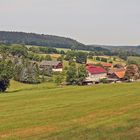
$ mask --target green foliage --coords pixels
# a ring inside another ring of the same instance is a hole
[[[44,69],[40,70],[40,74],[44,76],[49,76],[50,78],[53,74],[52,67],[50,66],[45,67]]]
[[[66,74],[66,82],[71,85],[77,85],[75,84],[82,85],[87,75],[87,74],[86,70],[85,65],[81,65],[77,68],[75,63],[73,62],[72,62],[69,67]]]
[[[76,64],[75,63],[71,63],[67,71],[66,76],[66,82],[71,85],[75,85],[77,82],[77,71]]]
[[[62,49],[59,53],[63,55],[65,54],[65,51],[63,50]]]
[[[28,51],[26,47],[23,45],[12,45],[10,48],[10,53],[14,56],[20,56],[18,57],[22,56],[26,57],[28,55]]]
[[[93,56],[96,54],[93,52],[89,52],[88,54],[88,58],[91,59],[93,59]]]
[[[101,58],[100,57],[96,57],[97,62],[98,61],[101,61]]]
[[[101,61],[104,62],[108,62],[108,59],[107,58],[103,58],[102,56]]]
[[[55,48],[45,47],[39,47],[40,52],[48,54],[58,53],[58,52]]]
[[[85,65],[80,65],[78,68],[77,81],[77,82],[78,85],[82,85],[84,81],[87,76],[87,73]]]
[[[87,53],[83,52],[77,52],[76,55],[76,61],[77,63],[86,64],[87,60]]]
[[[29,51],[31,51],[35,53],[39,53],[40,51],[39,47],[31,47],[30,46]]]
[[[75,57],[75,51],[67,51],[65,58],[65,60],[70,61],[72,60],[73,61]]]
[[[24,83],[33,84],[40,83],[39,73],[39,69],[37,64],[36,63],[28,62],[27,60],[23,60],[23,61],[16,64],[14,69],[15,69],[14,79],[17,81],[23,82]]]
[[[105,84],[109,83],[108,79],[106,78],[102,79],[101,78],[100,82]]]
[[[33,61],[38,61],[38,62],[46,59],[45,58],[45,57],[38,54],[37,54],[30,52],[29,51],[27,58]]]
[[[65,82],[65,73],[63,72],[61,73],[60,73],[56,75],[55,75],[54,79],[54,83],[58,84],[57,85],[57,86],[63,84],[61,83]]]
[[[4,92],[8,87],[10,83],[10,80],[13,76],[13,72],[12,63],[10,61],[6,62],[7,61],[1,61],[0,64],[0,92]]]
[[[64,59],[64,55],[62,55],[56,59],[58,60],[56,61],[61,61],[61,63]]]
[[[128,57],[126,53],[122,53],[122,52],[118,55],[119,57],[120,58],[126,61]]]
[[[49,61],[53,60],[52,59],[50,55],[46,55],[45,58],[45,60]]]

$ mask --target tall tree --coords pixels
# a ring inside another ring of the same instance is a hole
[[[0,63],[0,92],[4,92],[8,87],[10,84],[10,80],[13,76],[13,72],[12,63],[9,61],[10,62],[2,61]]]
[[[85,65],[82,65],[78,67],[78,72],[77,79],[77,83],[78,85],[82,85],[87,75],[87,73]]]
[[[140,78],[140,74],[139,69],[137,65],[131,64],[132,65],[128,65],[126,71],[125,77],[126,79],[131,81],[136,80],[139,78]]]
[[[76,61],[77,63],[86,64],[87,60],[87,53],[83,52],[77,52],[76,55]]]
[[[71,85],[73,85],[77,83],[77,71],[76,64],[75,63],[71,63],[67,71],[66,76],[66,82]]]

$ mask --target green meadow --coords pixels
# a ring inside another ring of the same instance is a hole
[[[30,85],[22,84],[12,81],[9,90],[4,94],[0,94],[0,140],[139,140],[140,138],[140,83],[113,84],[103,85],[85,86],[81,87],[79,86],[75,86],[57,87],[53,84],[44,83],[39,85]]]

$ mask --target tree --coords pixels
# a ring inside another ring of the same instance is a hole
[[[77,52],[76,55],[76,61],[77,63],[86,64],[87,60],[87,53],[83,52]]]
[[[131,81],[139,79],[140,77],[139,69],[137,65],[131,64],[132,65],[128,65],[126,71],[125,77],[126,79]]]
[[[30,46],[29,51],[32,51],[34,53],[39,53],[40,52],[39,47],[31,47]]]
[[[93,59],[94,53],[95,52],[89,52],[88,54],[88,58],[91,59]]]
[[[10,53],[14,56],[20,56],[18,57],[22,56],[26,57],[28,55],[28,51],[26,47],[23,45],[12,45],[10,48]]]
[[[75,52],[73,51],[67,51],[65,58],[66,61],[73,60],[75,57]]]
[[[78,67],[78,71],[77,82],[78,85],[82,85],[87,75],[87,73],[85,65],[82,65]]]
[[[0,63],[0,92],[4,92],[8,87],[10,84],[10,80],[13,76],[13,72],[12,63],[9,61],[10,62],[2,61]]]
[[[61,61],[61,63],[64,59],[64,55],[62,55],[56,59],[58,60],[56,61]]]
[[[45,58],[45,60],[49,61],[53,60],[52,59],[50,55],[46,55]]]
[[[66,82],[71,85],[73,85],[77,83],[77,71],[76,64],[75,63],[71,63],[66,73]]]
[[[64,55],[66,53],[64,52],[66,51],[62,50],[61,49],[60,54]]]
[[[65,76],[64,72],[63,72],[59,74],[54,77],[54,81],[58,86],[62,84],[65,80]]]
[[[66,76],[66,82],[68,82],[68,84],[72,85],[79,84],[77,85],[82,85],[87,75],[86,69],[85,65],[81,65],[77,68],[75,63],[73,63],[75,62],[71,63],[67,71]]]
[[[39,73],[39,69],[37,64],[36,63],[28,62],[27,60],[23,60],[23,61],[22,63],[18,63],[15,67],[14,69],[15,71],[14,78],[17,82],[18,81],[25,83],[33,84],[40,83]]]

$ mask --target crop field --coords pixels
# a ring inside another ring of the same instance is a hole
[[[140,138],[140,83],[135,83],[99,85],[81,87],[79,86],[74,86],[58,87],[53,84],[49,83],[45,83],[38,85],[28,85],[19,83],[12,81],[9,90],[4,94],[0,94],[0,140],[139,140]]]

